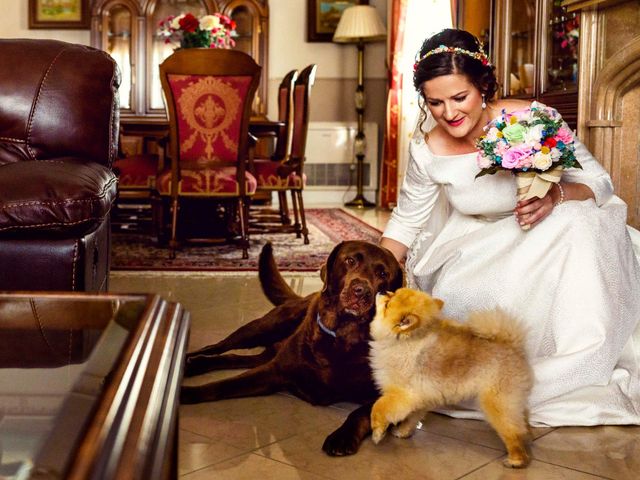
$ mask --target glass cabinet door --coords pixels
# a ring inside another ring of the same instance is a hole
[[[260,83],[252,105],[252,114],[259,117],[266,115],[266,103],[268,83],[267,64],[268,20],[268,2],[264,0],[220,0],[218,4],[222,13],[236,22],[234,40],[236,44],[234,48],[250,55],[263,69]]]
[[[234,37],[236,44],[235,49],[251,55],[253,55],[255,51],[254,38],[254,26],[255,20],[252,14],[246,6],[240,5],[231,10],[229,17],[236,22],[236,34]]]
[[[119,88],[119,98],[121,110],[129,112],[134,104],[134,76],[135,66],[134,55],[132,45],[132,36],[134,25],[132,21],[132,13],[127,6],[120,4],[114,4],[109,9],[103,18],[103,43],[106,47],[105,50],[111,55],[118,65],[121,75],[121,84]]]
[[[164,111],[164,106],[162,90],[159,73],[159,66],[167,57],[173,53],[173,46],[165,43],[165,39],[157,34],[159,23],[171,15],[177,16],[183,13],[191,13],[198,18],[208,14],[207,8],[202,0],[182,0],[178,2],[174,0],[159,0],[157,3],[148,26],[151,30],[148,34],[149,44],[147,51],[149,60],[147,73],[149,80],[148,84],[150,89],[147,108],[147,112]]]
[[[536,0],[511,0],[509,14],[510,29],[508,29],[510,37],[508,57],[509,87],[509,95],[531,96],[534,92],[536,55]]]
[[[547,23],[546,34],[546,45],[543,45],[542,51],[544,56],[543,81],[542,89],[543,93],[558,92],[577,89],[578,63],[579,17],[576,12],[568,13],[561,6],[562,0],[546,0],[544,17]]]

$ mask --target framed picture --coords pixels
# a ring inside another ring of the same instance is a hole
[[[29,29],[88,29],[90,26],[90,17],[89,0],[29,0]]]
[[[345,9],[355,5],[365,5],[370,2],[367,0],[308,0],[307,21],[308,21],[307,30],[307,42],[331,42],[335,31],[342,14]]]

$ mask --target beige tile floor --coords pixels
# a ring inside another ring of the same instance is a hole
[[[366,440],[357,455],[335,459],[327,456],[320,450],[324,438],[342,422],[354,405],[341,404],[330,407],[314,407],[285,393],[264,397],[241,399],[180,407],[179,475],[186,480],[207,479],[349,479],[492,479],[569,480],[607,478],[612,479],[640,479],[640,427],[550,428],[534,428],[533,463],[525,470],[509,470],[500,465],[505,453],[498,438],[484,422],[453,419],[435,414],[428,415],[421,428],[410,440],[387,438],[378,447]],[[238,327],[268,310],[269,304],[262,294],[256,275],[171,274],[112,272],[111,290],[118,292],[157,292],[167,299],[180,302],[190,311],[192,320],[190,350],[217,341]],[[316,291],[322,285],[317,275],[286,275],[294,289],[300,293]],[[389,213],[370,210],[360,214],[364,220],[375,225],[383,225]],[[234,374],[226,370],[187,381],[190,385]]]

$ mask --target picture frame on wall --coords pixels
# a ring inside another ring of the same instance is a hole
[[[331,42],[335,31],[342,14],[345,9],[355,5],[365,5],[369,4],[368,0],[308,0],[307,15],[307,42]]]
[[[90,26],[90,13],[89,0],[29,0],[29,29],[88,29]]]

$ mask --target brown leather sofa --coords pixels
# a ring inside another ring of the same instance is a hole
[[[50,40],[2,39],[0,43],[0,172],[0,290],[51,290],[104,291],[108,285],[110,246],[109,212],[116,195],[117,181],[111,167],[116,154],[119,122],[117,96],[119,77],[115,62],[104,52],[85,46]]]

